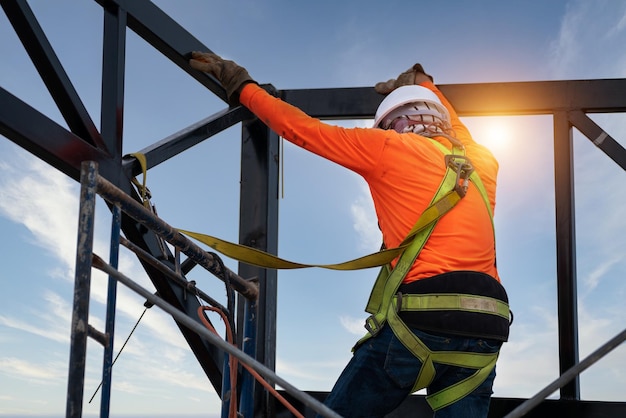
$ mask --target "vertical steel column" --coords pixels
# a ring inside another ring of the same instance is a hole
[[[278,249],[278,191],[279,167],[278,136],[257,119],[243,121],[242,132],[241,183],[240,210],[240,243],[275,254]],[[239,268],[239,275],[246,278],[257,277],[259,282],[259,297],[257,303],[249,302],[239,296],[238,317],[238,329],[242,329],[244,322],[253,327],[256,317],[256,331],[247,327],[245,339],[256,336],[256,344],[252,341],[244,346],[244,351],[258,360],[271,370],[275,370],[277,286],[277,272],[240,263]],[[245,416],[274,416],[274,404],[259,384],[255,389],[243,393],[254,394],[254,406],[251,398],[241,400],[241,410]],[[253,385],[245,379],[253,379],[245,372],[243,385]],[[253,409],[255,415],[249,415]]]
[[[572,126],[569,121],[567,112],[556,112],[554,116],[554,150],[555,172],[556,238],[557,287],[559,332],[559,370],[561,375],[576,364],[579,360],[577,302],[576,249],[575,226],[573,142],[572,131]],[[573,380],[561,388],[561,399],[580,400],[580,381],[578,375]]]
[[[82,414],[82,407],[88,331],[88,323],[92,258],[94,228],[97,164],[93,162],[83,162],[81,170],[81,184],[77,247],[74,290],[73,308],[71,324],[71,334],[66,412],[66,418],[80,418]]]
[[[107,173],[107,179],[118,186],[121,173],[122,141],[123,135],[125,67],[125,54],[127,13],[117,6],[111,4],[103,8],[104,15],[102,83],[101,124],[101,134],[108,151],[119,163],[120,169],[112,173]]]
[[[106,317],[106,325],[105,332],[108,338],[107,344],[104,348],[102,380],[102,387],[100,411],[100,418],[109,418],[109,412],[111,393],[112,370],[113,360],[114,339],[116,308],[117,280],[109,275],[108,282]],[[118,204],[112,206],[112,224],[111,228],[109,264],[115,269],[118,268],[121,221],[121,208]]]

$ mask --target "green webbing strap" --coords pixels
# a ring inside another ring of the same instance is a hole
[[[371,293],[365,311],[372,314],[366,321],[366,329],[370,331],[370,335],[366,335],[363,340],[368,338],[372,333],[376,333],[378,329],[384,325],[388,307],[392,299],[404,278],[414,263],[435,226],[436,222],[430,222],[428,228],[423,229],[413,234],[409,233],[411,244],[402,254],[396,265],[392,270],[388,264],[382,267],[376,280]],[[431,205],[448,195],[453,195],[457,196],[456,203],[461,199],[461,195],[455,192],[455,188],[457,185],[457,174],[453,169],[448,168],[438,189],[431,201]],[[419,224],[423,215],[417,221]]]
[[[413,312],[422,311],[444,310],[451,311],[463,311],[490,314],[496,315],[508,320],[510,319],[510,313],[509,306],[506,302],[490,297],[467,294],[440,294],[432,293],[430,294],[399,294],[394,296],[399,302],[397,307],[399,311]]]
[[[142,168],[143,180],[141,184],[134,176],[130,181],[136,186],[139,191],[141,195],[143,205],[149,208],[150,207],[149,198],[149,194],[148,190],[146,186],[147,178],[147,159],[143,153],[132,153],[128,155],[136,158]]]
[[[408,350],[422,362],[422,367],[411,392],[414,392],[429,386],[435,376],[434,363],[446,364],[458,367],[477,369],[474,374],[463,380],[438,392],[427,396],[426,400],[434,411],[445,407],[468,395],[481,384],[495,366],[498,356],[498,352],[490,354],[449,351],[443,351],[433,352],[422,342],[398,316],[397,298],[393,298],[388,310],[387,321],[396,336]]]

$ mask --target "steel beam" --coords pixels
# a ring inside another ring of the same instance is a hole
[[[609,157],[619,165],[622,169],[626,170],[626,150],[613,138],[592,120],[582,111],[570,111],[568,115],[570,123],[575,127],[591,141],[595,145]]]
[[[523,417],[527,418],[553,418],[557,417],[578,418],[609,418],[626,416],[626,402],[554,400],[550,399],[543,401]],[[427,417],[432,416],[432,410],[426,401],[425,395],[413,395],[408,398],[392,413],[384,418]],[[513,398],[503,398],[495,397],[491,399],[488,418],[502,418],[525,402],[525,399]],[[279,392],[307,417],[315,416],[315,411],[284,391]],[[292,418],[292,414],[279,403],[276,418]],[[306,392],[311,396],[320,401],[324,400],[328,393],[323,392]]]
[[[278,136],[257,119],[244,121],[242,136],[240,219],[240,233],[239,240],[242,244],[274,254],[278,252],[278,216],[279,140]],[[244,313],[256,314],[256,346],[243,347],[256,358],[270,369],[275,370],[276,338],[277,273],[275,269],[267,269],[240,263],[238,273],[244,277],[257,277],[259,284],[259,298],[256,306],[248,303],[245,310],[241,302],[238,311],[239,323],[238,329],[242,329]],[[269,417],[274,416],[273,401],[258,384],[254,391],[255,411],[262,411],[263,415]],[[252,409],[252,405],[244,403],[241,407]]]
[[[125,70],[126,20],[126,12],[118,8],[103,9],[104,17],[103,52],[101,106],[101,134],[117,166],[121,165],[121,158],[123,135]],[[118,170],[115,178],[108,179],[116,185],[120,184],[120,170]]]
[[[241,106],[237,106],[223,110],[151,145],[139,151],[146,156],[147,164],[147,169],[152,168],[224,130],[240,122],[245,118],[249,118],[251,114],[249,110]],[[142,169],[135,159],[131,159],[124,162],[125,170],[130,176],[136,176],[140,174]]]
[[[548,115],[557,110],[581,110],[588,113],[607,113],[626,112],[626,98],[623,93],[626,89],[626,79],[607,79],[603,80],[585,80],[460,84],[437,85],[453,105],[460,116],[529,115]],[[356,88],[314,89],[281,90],[282,99],[300,108],[309,115],[325,119],[357,119],[372,118],[384,96],[376,93],[372,87]]]
[[[566,112],[557,112],[554,117],[554,150],[556,249],[557,295],[559,339],[559,367],[560,375],[564,373],[579,361],[577,301],[576,252],[574,188],[574,169],[573,156],[572,129]],[[580,400],[580,381],[578,375],[572,381],[561,388],[561,399]]]
[[[69,127],[73,133],[91,144],[102,148],[102,141],[99,133],[70,80],[27,2],[23,0],[4,0],[0,3],[16,33],[21,41]]]

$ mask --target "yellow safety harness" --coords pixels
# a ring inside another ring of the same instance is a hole
[[[453,142],[452,152],[434,139],[429,140],[444,153],[447,169],[443,179],[429,206],[425,209],[405,239],[396,248],[386,249],[359,258],[336,264],[308,264],[289,261],[263,251],[208,235],[179,229],[180,232],[205,244],[215,250],[236,260],[265,268],[284,269],[294,269],[314,267],[336,270],[354,270],[382,266],[367,303],[366,312],[371,314],[365,324],[368,334],[358,341],[355,347],[377,334],[387,322],[397,337],[422,363],[422,367],[411,392],[427,387],[435,377],[434,363],[445,364],[477,370],[472,376],[436,393],[426,396],[427,401],[434,411],[449,405],[469,394],[485,380],[495,365],[499,353],[488,354],[461,352],[433,352],[414,334],[398,315],[400,311],[434,311],[457,310],[495,315],[508,319],[510,314],[508,305],[503,301],[482,296],[458,294],[398,294],[398,288],[424,246],[439,219],[453,208],[465,195],[470,181],[477,187],[484,201],[493,223],[493,216],[485,188],[460,143]],[[139,160],[143,170],[143,185],[135,183],[143,193],[146,189],[145,185],[146,172],[145,156],[138,154],[131,154]],[[399,256],[395,269],[389,264]]]
[[[426,397],[427,401],[433,410],[444,408],[469,394],[485,380],[495,365],[499,353],[488,354],[464,352],[432,351],[422,342],[400,318],[399,313],[403,311],[442,311],[457,310],[482,313],[509,318],[509,307],[505,302],[484,296],[457,294],[398,294],[398,288],[424,246],[437,222],[431,222],[428,226],[415,235],[393,269],[388,264],[382,267],[371,292],[366,309],[371,315],[364,324],[369,333],[356,343],[355,348],[379,332],[387,322],[396,336],[410,352],[422,362],[422,367],[411,392],[428,387],[435,376],[434,362],[477,370],[473,375],[447,388]],[[470,180],[476,186],[482,196],[493,223],[493,217],[487,194],[482,182],[464,153],[463,148],[453,147],[452,154],[447,154],[448,150],[436,141],[431,141],[444,152],[448,169],[439,187],[432,200],[431,206],[450,195],[457,195],[459,200],[464,196]]]

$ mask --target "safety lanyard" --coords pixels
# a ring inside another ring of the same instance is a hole
[[[296,262],[283,259],[277,256],[255,248],[227,241],[217,237],[197,232],[180,229],[178,231],[208,246],[219,253],[238,261],[264,268],[279,269],[298,269],[315,267],[334,270],[358,270],[386,265],[406,251],[417,237],[429,235],[436,222],[440,218],[456,205],[464,195],[467,187],[467,176],[477,186],[489,206],[488,198],[480,180],[475,172],[468,173],[463,167],[469,166],[462,147],[453,147],[452,152],[434,139],[429,140],[446,154],[446,163],[448,167],[444,180],[446,193],[440,193],[423,212],[407,236],[397,247],[386,249],[344,262],[333,264],[312,264]],[[140,153],[130,154],[139,160],[143,173],[143,185],[133,178],[133,181],[143,193],[147,193],[146,182],[146,169],[145,156]]]

